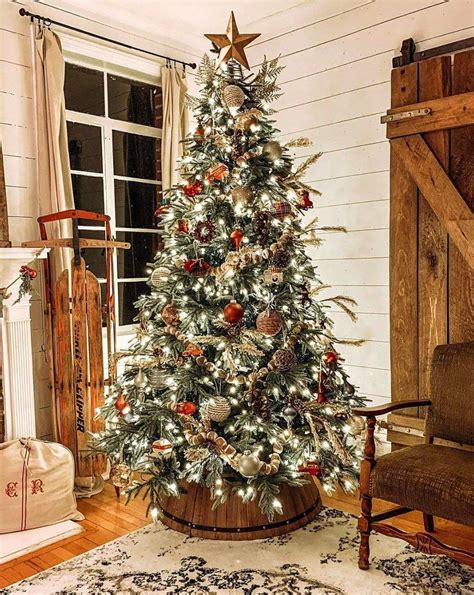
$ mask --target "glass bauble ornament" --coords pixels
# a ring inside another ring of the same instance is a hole
[[[243,477],[247,478],[251,478],[257,476],[263,464],[256,453],[252,453],[250,450],[246,450],[240,457],[238,463],[239,472]]]

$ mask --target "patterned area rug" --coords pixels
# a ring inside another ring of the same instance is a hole
[[[383,594],[402,593],[419,594],[474,593],[474,576],[470,569],[446,558],[417,553],[402,541],[375,535],[371,538],[373,555],[371,569],[365,572],[358,569],[356,519],[340,511],[325,508],[318,518],[303,529],[280,537],[250,542],[210,541],[186,537],[159,524],[150,525],[127,536],[109,543],[6,589],[5,593],[57,593],[92,594],[100,593],[129,594],[163,593],[170,594],[237,594],[254,595],[267,593],[288,594]]]

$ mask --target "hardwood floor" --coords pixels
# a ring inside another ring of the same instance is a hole
[[[146,503],[139,499],[125,505],[124,498],[116,499],[113,486],[106,484],[104,492],[89,499],[78,500],[78,508],[86,516],[85,520],[79,523],[83,529],[82,533],[50,545],[0,566],[0,589],[13,583],[26,578],[107,542],[147,525],[151,521],[145,517]],[[441,519],[436,519],[436,537],[456,547],[466,548],[471,547],[474,540],[474,529]],[[324,505],[357,515],[359,514],[359,504],[357,496],[344,494],[341,489],[330,497],[321,490]],[[416,512],[412,512],[388,522],[406,531],[415,532],[423,529],[422,514]],[[374,512],[378,512],[390,506],[386,502],[374,500]]]

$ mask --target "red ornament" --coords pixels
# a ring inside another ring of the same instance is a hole
[[[326,397],[325,388],[322,382],[318,382],[318,387],[317,402],[321,404],[325,403],[327,401]]]
[[[235,302],[231,302],[224,307],[224,317],[227,322],[231,324],[235,324],[239,323],[242,319],[244,315],[244,308],[239,304]]]
[[[298,470],[303,473],[307,473],[312,476],[319,477],[321,476],[321,471],[320,467],[318,463],[314,461],[307,461],[307,463],[306,464],[299,467]]]
[[[239,229],[237,228],[231,232],[230,237],[234,242],[236,251],[239,251],[241,242],[242,242],[244,236],[243,232]]]
[[[22,265],[19,271],[22,276],[27,276],[31,278],[29,279],[33,279],[37,277],[37,271],[27,265]]]
[[[191,415],[195,413],[197,408],[195,404],[191,402],[187,401],[177,403],[176,408],[176,413],[184,415]]]
[[[314,206],[312,201],[310,200],[309,196],[309,192],[305,190],[302,190],[300,194],[300,199],[298,204],[298,208],[302,210],[307,210],[313,207]]]
[[[183,187],[183,191],[185,195],[189,197],[193,197],[201,193],[203,188],[202,184],[199,180],[195,180],[195,181],[191,183],[184,186]]]
[[[221,163],[211,167],[208,171],[206,177],[207,181],[211,183],[214,181],[222,181],[229,173],[227,166]]]
[[[184,266],[184,270],[197,277],[205,276],[207,272],[210,268],[210,264],[203,259],[190,259],[185,262]]]
[[[188,343],[185,349],[182,353],[182,356],[185,357],[199,356],[203,354],[203,350],[198,346],[197,345],[192,343]]]
[[[326,364],[332,364],[336,362],[338,358],[337,354],[336,353],[332,351],[329,351],[324,354],[323,358]]]
[[[188,223],[186,219],[179,219],[177,222],[177,232],[182,233],[188,233],[189,231]]]
[[[171,206],[168,202],[164,203],[161,203],[156,209],[154,213],[155,217],[158,217],[164,214]]]
[[[215,227],[213,223],[209,220],[205,220],[198,223],[195,227],[193,237],[198,241],[202,243],[209,243],[213,239],[215,232]]]
[[[125,397],[123,393],[121,393],[115,402],[115,407],[120,413],[124,413],[123,412],[128,405]]]
[[[195,140],[198,145],[202,145],[204,141],[205,130],[204,128],[201,124],[196,128],[195,133],[195,137],[197,137]]]

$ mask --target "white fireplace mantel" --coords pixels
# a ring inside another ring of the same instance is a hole
[[[21,281],[16,279],[19,275],[19,270],[22,265],[29,264],[36,260],[36,270],[40,264],[38,260],[46,258],[48,249],[13,247],[11,248],[0,248],[0,290],[4,294],[2,306],[0,311],[1,321],[1,336],[3,388],[5,421],[5,440],[24,437],[36,437],[36,427],[31,330],[30,305],[31,296],[27,294],[18,300]]]

